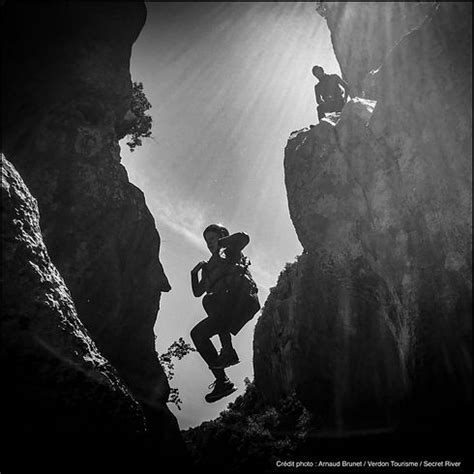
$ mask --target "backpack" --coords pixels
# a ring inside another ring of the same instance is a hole
[[[232,291],[237,291],[240,293],[246,293],[250,295],[258,293],[258,288],[248,268],[251,263],[249,259],[240,252],[240,255],[233,259],[236,260],[233,264],[231,273],[225,276],[228,289]]]

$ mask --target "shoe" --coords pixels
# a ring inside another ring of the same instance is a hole
[[[210,385],[209,386],[210,389],[213,389],[211,393],[210,393],[205,396],[205,400],[210,403],[217,401],[231,394],[237,390],[233,383],[227,378],[222,381],[217,380]]]
[[[220,354],[217,357],[215,361],[210,368],[213,369],[224,369],[233,365],[240,363],[240,361],[235,349],[233,349],[226,351],[222,350]]]

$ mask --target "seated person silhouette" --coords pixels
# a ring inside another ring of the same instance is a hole
[[[346,103],[349,92],[349,85],[336,74],[325,74],[324,69],[320,66],[317,65],[312,68],[312,73],[319,81],[319,83],[315,85],[315,95],[318,106],[317,108],[319,121],[324,118],[326,113],[333,112],[340,112]]]
[[[191,271],[191,284],[194,297],[200,297],[205,293],[202,303],[207,316],[191,330],[191,337],[197,350],[206,363],[216,379],[209,387],[213,390],[205,396],[205,400],[210,403],[217,401],[235,391],[236,387],[227,377],[224,369],[240,362],[238,356],[232,345],[232,335],[236,335],[242,328],[261,309],[257,294],[258,290],[248,268],[250,264],[249,259],[242,254],[242,250],[250,241],[249,237],[245,232],[240,232],[229,235],[229,231],[224,227],[218,224],[211,224],[204,230],[203,235],[211,255],[208,262],[199,262]],[[210,339],[213,335],[218,335],[222,346],[220,355]],[[201,270],[201,278],[198,277]]]

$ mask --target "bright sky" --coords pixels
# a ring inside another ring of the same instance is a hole
[[[172,292],[163,293],[156,327],[158,353],[165,352],[171,343],[181,337],[191,344],[190,331],[205,315],[200,298],[194,298],[191,293],[189,272],[197,262],[210,256],[201,234],[209,223],[223,223],[231,232],[246,231],[252,239],[245,251],[252,263],[251,270],[259,287],[262,306],[285,263],[293,261],[302,250],[289,217],[283,170],[284,148],[292,131],[317,123],[312,66],[320,63],[328,73],[340,73],[325,21],[315,12],[315,2],[195,2],[171,3],[147,3],[147,21],[133,48],[131,64],[132,81],[143,82],[145,92],[152,106],[149,112],[153,119],[153,140],[145,138],[143,146],[130,153],[124,139],[121,143],[123,163],[129,174],[130,181],[142,189],[162,240],[160,258],[172,287]],[[242,362],[228,369],[227,374],[240,390],[212,405],[203,401],[213,377],[196,351],[175,364],[175,375],[169,384],[179,389],[183,404],[180,412],[170,403],[182,430],[215,418],[244,390],[244,377],[253,378],[252,353],[253,334],[258,315],[232,340]]]

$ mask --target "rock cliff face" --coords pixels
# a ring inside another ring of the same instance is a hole
[[[24,445],[35,438],[40,431],[42,436],[57,442],[66,434],[70,436],[80,434],[93,442],[99,440],[103,442],[121,437],[138,441],[146,432],[145,420],[141,409],[110,365],[99,352],[79,319],[69,292],[62,278],[50,259],[42,238],[37,204],[14,168],[2,155],[2,316],[0,323],[3,398],[1,407],[3,439],[7,446]],[[37,438],[35,444],[41,443]]]
[[[436,2],[319,2],[322,4],[320,9],[322,16],[326,18],[336,56],[340,65],[342,74],[350,83],[353,95],[361,97],[372,98],[371,86],[373,82],[372,72],[377,70],[391,50],[400,40],[403,36],[421,24],[428,13],[434,9]]]
[[[273,289],[255,329],[254,350],[255,383],[270,402],[296,389],[300,399],[315,412],[325,413],[325,424],[341,428],[394,425],[416,413],[419,423],[439,427],[440,422],[461,423],[459,416],[471,403],[471,331],[472,284],[471,126],[472,122],[471,99],[471,4],[438,4],[418,26],[400,38],[382,44],[377,39],[384,12],[382,5],[364,4],[355,14],[353,4],[328,4],[326,12],[337,56],[353,88],[362,90],[361,79],[372,69],[378,69],[373,81],[376,101],[354,97],[339,116],[330,116],[314,127],[292,134],[285,150],[285,176],[290,214],[305,252],[296,262],[288,266]],[[360,58],[344,38],[350,30],[367,36],[367,43],[377,49],[359,52],[380,60],[361,69]],[[406,26],[395,30],[408,31]]]
[[[149,429],[156,429],[157,438],[178,436],[178,425],[166,406],[169,389],[167,379],[158,361],[153,330],[162,292],[171,290],[159,259],[160,239],[142,192],[129,182],[125,168],[121,165],[118,142],[124,132],[125,117],[130,108],[131,86],[129,67],[132,45],[145,22],[146,12],[144,3],[100,2],[20,3],[8,2],[2,9],[5,20],[2,86],[3,151],[19,172],[38,203],[44,240],[52,261],[59,271],[71,293],[79,317],[101,353],[113,366],[145,411]]]

